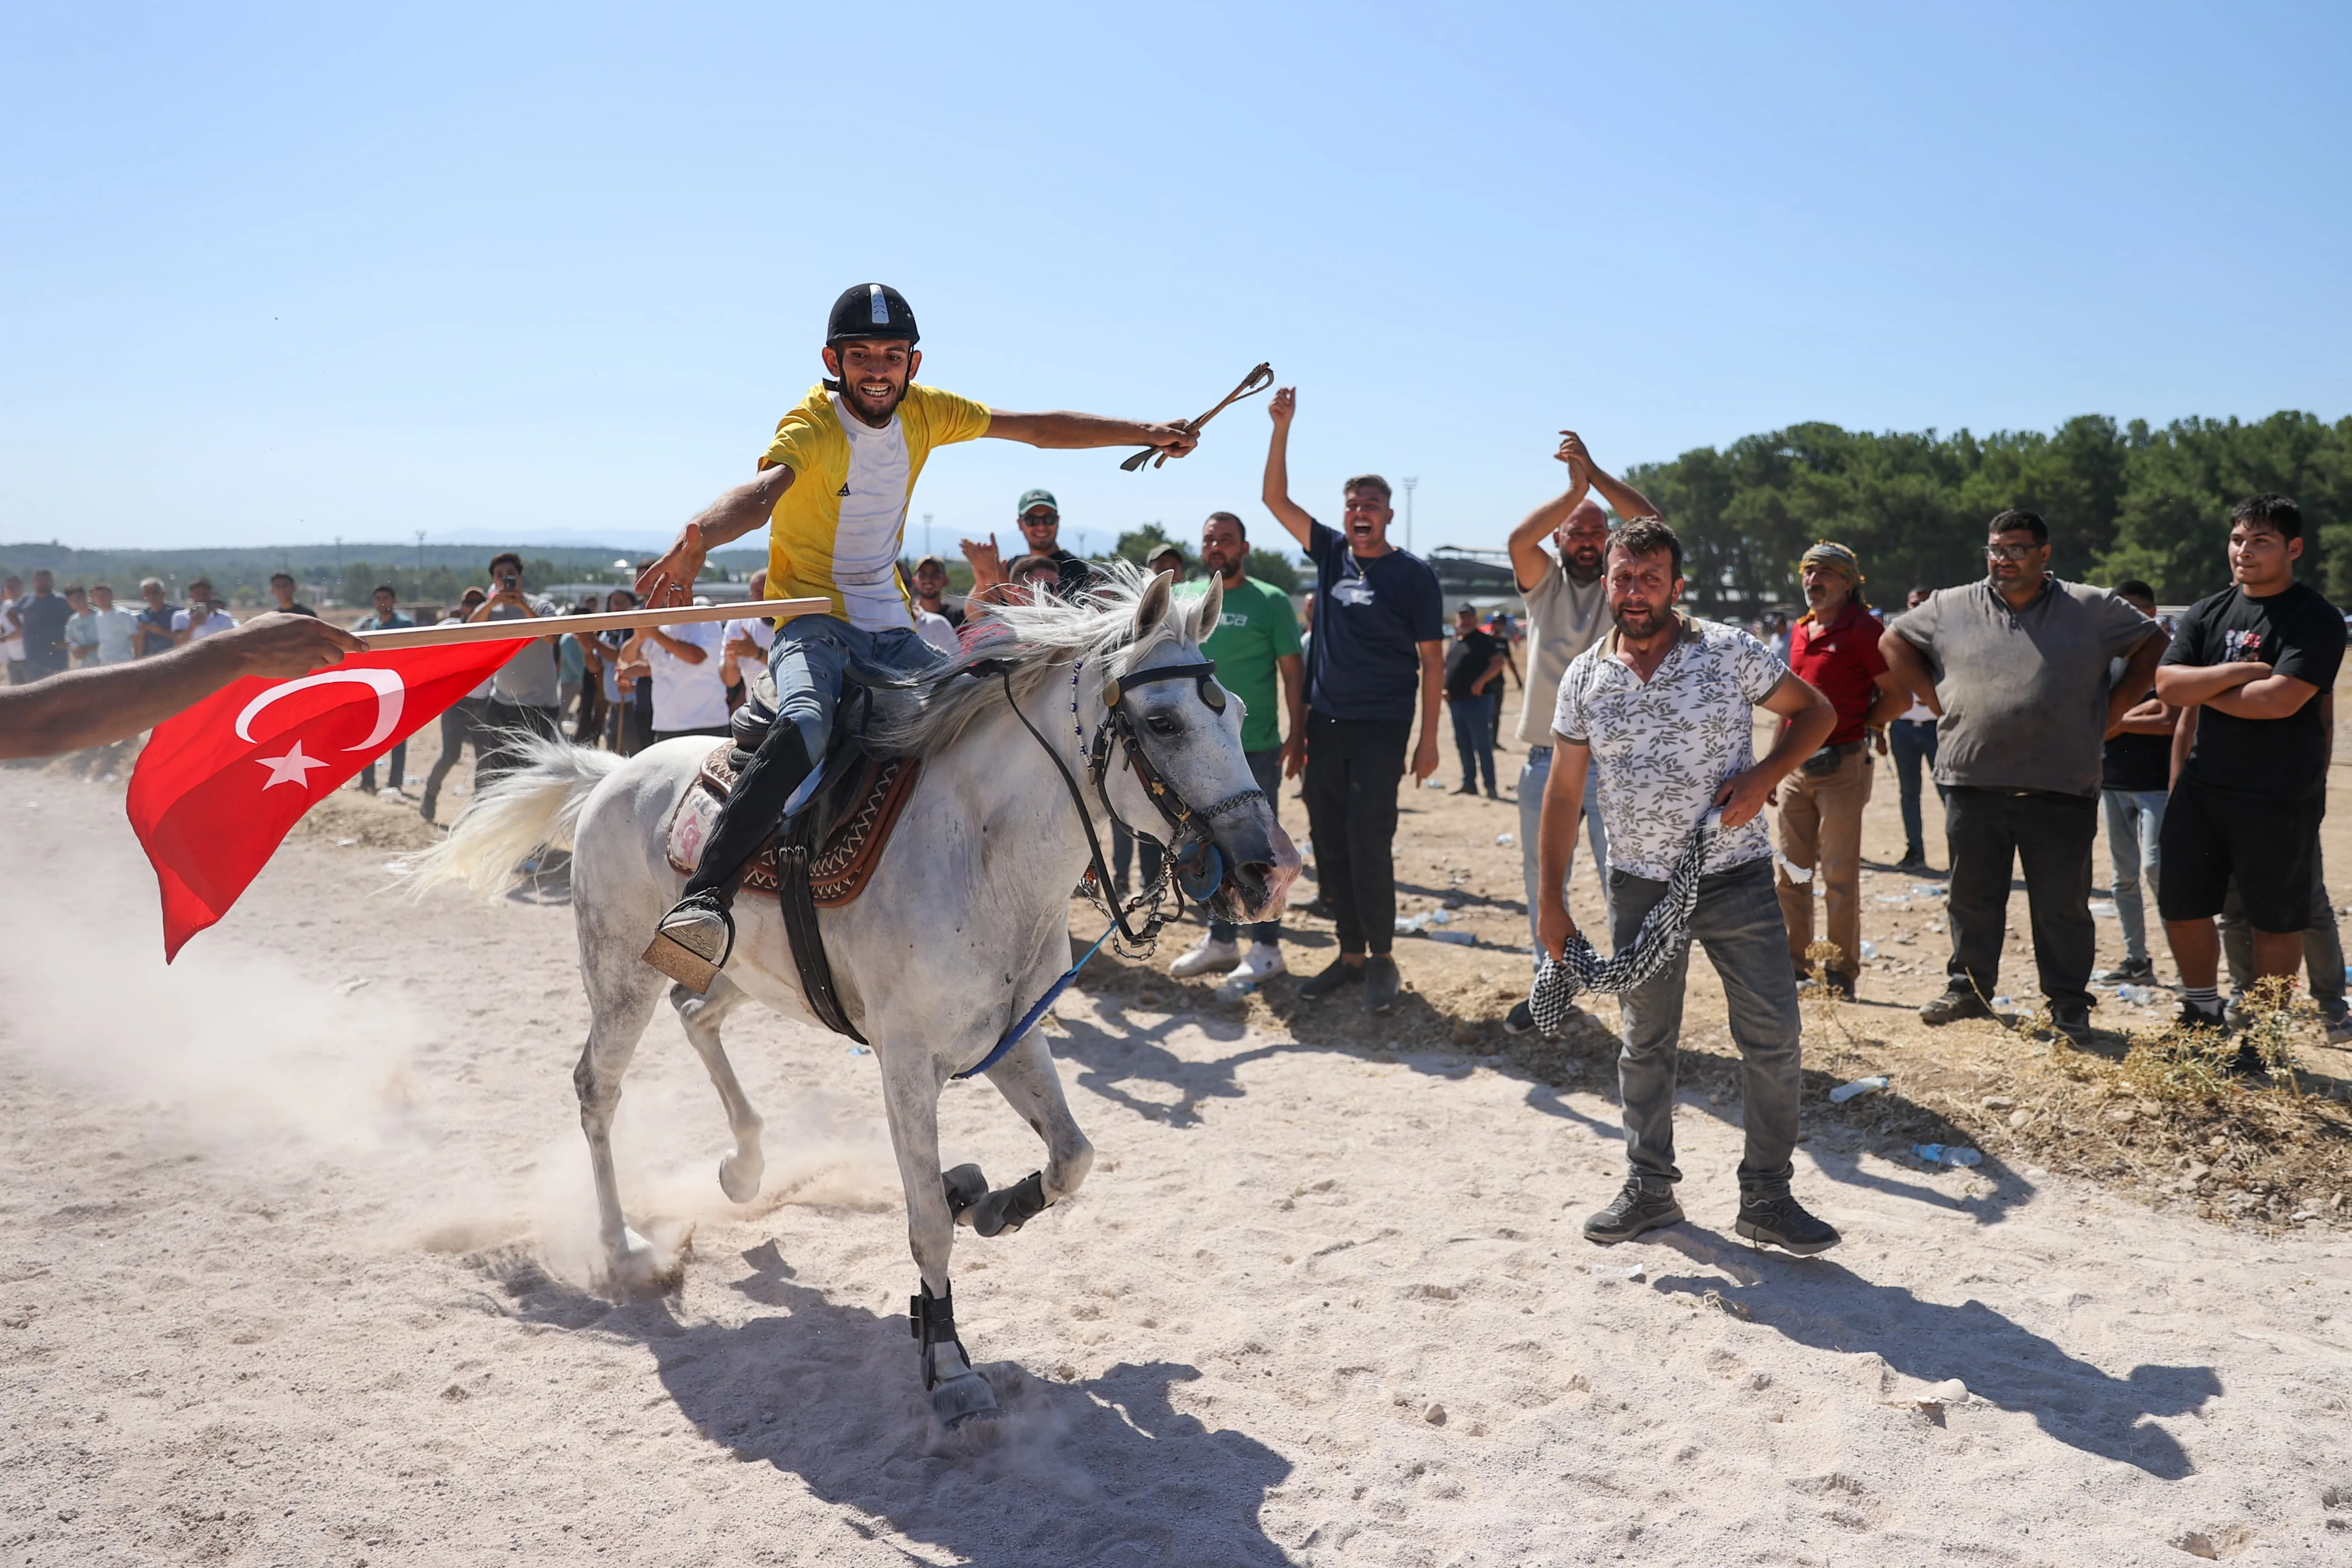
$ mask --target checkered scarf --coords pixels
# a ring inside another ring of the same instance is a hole
[[[1719,812],[1711,809],[1696,828],[1690,842],[1671,871],[1664,896],[1648,912],[1630,947],[1603,961],[1580,932],[1569,940],[1559,959],[1541,954],[1528,1004],[1537,1024],[1547,1035],[1559,1032],[1578,992],[1622,994],[1653,978],[1685,944],[1709,849],[1719,831]]]

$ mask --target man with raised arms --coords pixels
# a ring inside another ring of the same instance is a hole
[[[731,900],[746,866],[827,749],[845,672],[852,664],[888,673],[918,670],[942,657],[919,637],[897,569],[910,493],[934,447],[988,435],[1051,449],[1150,445],[1177,457],[1191,452],[1198,438],[1177,425],[1071,413],[1011,413],[916,382],[921,361],[913,312],[897,290],[877,283],[852,287],[834,304],[822,358],[829,377],[781,420],[754,479],[727,492],[684,527],[679,540],[638,579],[649,607],[686,604],[708,551],[767,525],[770,530],[769,591],[776,598],[826,598],[831,612],[797,618],[780,625],[770,652],[779,716],[724,804],[682,901],[660,922],[646,960],[695,991],[705,991],[732,946]]]

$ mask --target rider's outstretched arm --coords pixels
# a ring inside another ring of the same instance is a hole
[[[1139,422],[1076,412],[1017,413],[991,408],[987,437],[1011,440],[1046,449],[1079,449],[1125,445],[1159,447],[1171,457],[1182,457],[1197,445],[1198,436],[1174,423]]]
[[[793,482],[793,470],[782,465],[764,468],[754,479],[727,491],[685,525],[678,541],[640,575],[635,587],[641,601],[649,609],[686,604],[709,551],[766,525],[777,503]]]

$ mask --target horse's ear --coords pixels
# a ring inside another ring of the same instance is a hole
[[[1157,574],[1138,601],[1133,618],[1133,632],[1136,639],[1139,640],[1150,634],[1163,621],[1171,606],[1172,573],[1163,571]]]
[[[1191,629],[1191,640],[1197,643],[1205,642],[1219,625],[1222,611],[1223,587],[1221,574],[1212,573],[1209,578],[1207,588],[1193,612]]]

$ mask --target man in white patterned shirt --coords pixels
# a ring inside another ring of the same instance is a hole
[[[1760,810],[1775,784],[1820,746],[1837,721],[1832,705],[1755,638],[1733,626],[1689,618],[1675,606],[1683,587],[1680,541],[1660,519],[1633,518],[1612,538],[1604,568],[1613,631],[1571,662],[1561,679],[1553,722],[1555,750],[1540,824],[1538,940],[1556,959],[1576,930],[1563,897],[1590,768],[1599,769],[1598,799],[1610,841],[1609,901],[1614,948],[1628,949],[1705,815],[1721,812],[1689,928],[1725,982],[1730,1031],[1742,1057],[1746,1155],[1739,1167],[1738,1235],[1809,1255],[1836,1245],[1838,1232],[1801,1207],[1790,1192],[1801,1087],[1801,1014]],[[1617,1199],[1584,1222],[1587,1239],[1609,1245],[1681,1220],[1672,1136],[1677,1048],[1689,958],[1686,946],[1651,979],[1622,995],[1620,1078],[1630,1173]],[[1753,761],[1753,709],[1760,706],[1786,720],[1770,753]]]

